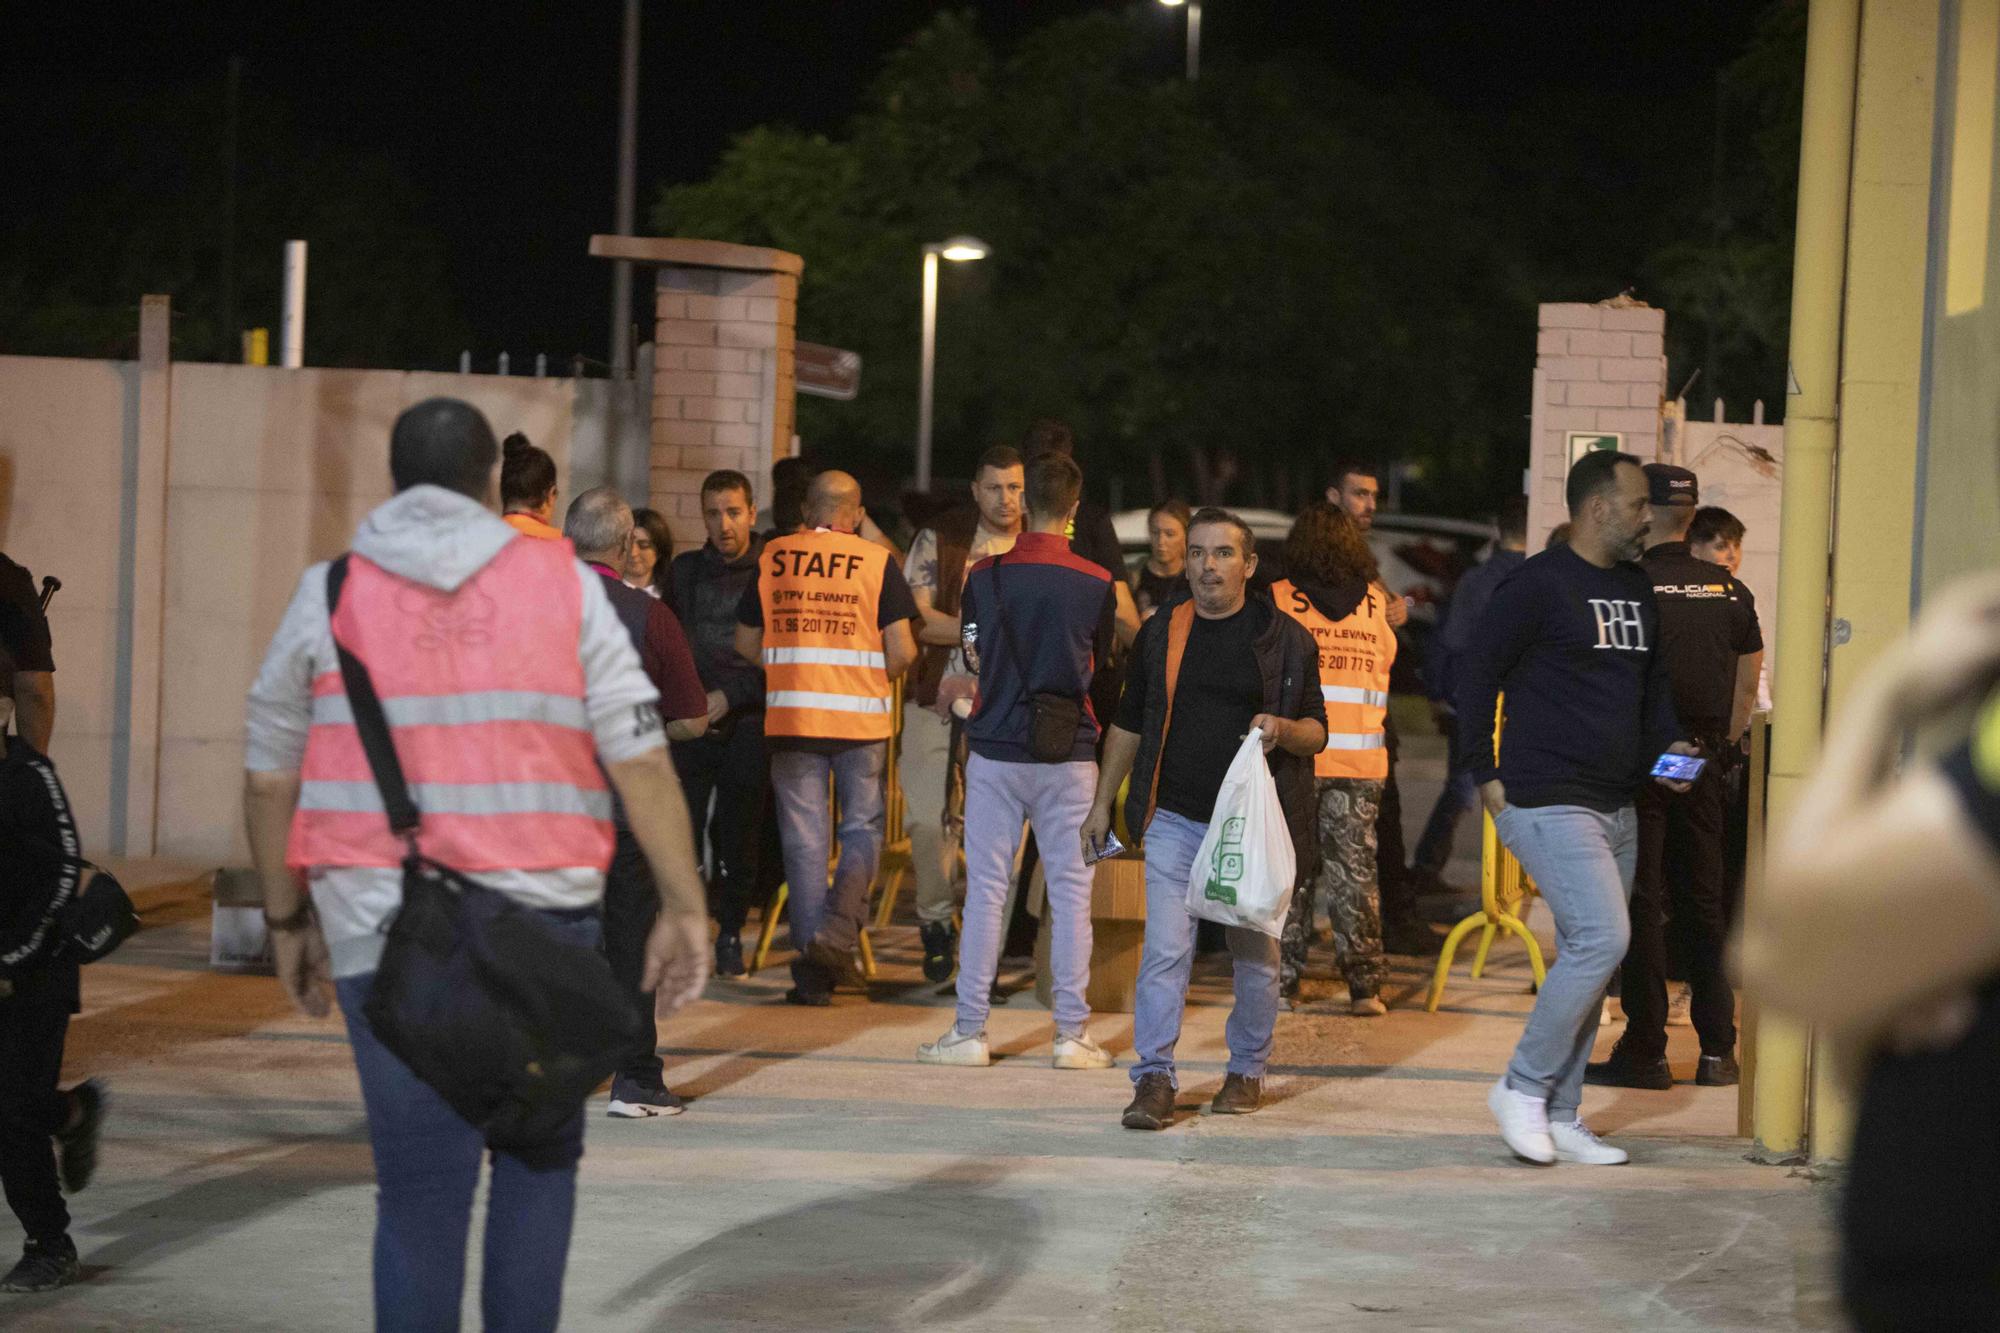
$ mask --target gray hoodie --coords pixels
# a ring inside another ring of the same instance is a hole
[[[399,493],[366,515],[356,532],[352,550],[393,575],[447,592],[456,590],[493,559],[508,542],[525,538],[475,500],[441,488],[422,484]],[[325,597],[326,563],[308,567],[272,641],[248,698],[245,765],[251,771],[297,772],[301,767],[311,715],[311,683],[317,676],[337,669]],[[631,724],[633,709],[658,699],[627,633],[605,595],[598,574],[576,562],[583,607],[577,650],[584,674],[586,706],[601,761],[614,764],[665,745],[661,731],[638,732]],[[372,972],[380,955],[382,925],[400,903],[400,869],[368,867],[313,867],[308,878],[337,977]],[[593,906],[602,895],[603,866],[584,866],[542,871],[482,871],[479,880],[537,907],[570,908]]]

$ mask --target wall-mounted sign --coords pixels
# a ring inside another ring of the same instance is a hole
[[[798,392],[840,400],[852,400],[857,395],[862,363],[861,354],[849,350],[799,341],[794,348],[796,385]]]
[[[1621,451],[1623,447],[1623,434],[1618,432],[1568,431],[1566,435],[1568,463],[1572,466],[1587,453],[1597,451]]]

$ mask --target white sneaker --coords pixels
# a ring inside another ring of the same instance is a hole
[[[1691,984],[1683,982],[1677,985],[1671,997],[1666,1021],[1668,1025],[1683,1027],[1691,1026]]]
[[[1504,1076],[1489,1091],[1488,1105],[1498,1124],[1502,1138],[1516,1155],[1540,1165],[1556,1161],[1556,1149],[1552,1140],[1545,1101],[1539,1097],[1510,1089]]]
[[[1616,1165],[1629,1163],[1629,1153],[1605,1143],[1579,1119],[1566,1123],[1552,1122],[1548,1127],[1557,1160],[1589,1165]]]
[[[921,1045],[917,1052],[917,1061],[926,1064],[969,1067],[986,1067],[992,1063],[987,1038],[984,1030],[971,1034],[961,1034],[954,1026],[935,1041]]]
[[[1052,1049],[1052,1067],[1056,1069],[1106,1069],[1116,1065],[1113,1056],[1104,1050],[1084,1032],[1073,1035],[1057,1034]]]

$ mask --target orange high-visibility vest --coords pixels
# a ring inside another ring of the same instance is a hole
[[[762,660],[765,669],[766,735],[867,741],[887,739],[893,731],[892,688],[886,669],[883,632],[878,625],[880,593],[890,551],[857,536],[828,529],[810,529],[768,542],[762,555],[758,584],[763,620]]]
[[[569,544],[516,538],[458,590],[447,592],[396,577],[354,554],[332,624],[337,639],[365,663],[386,715],[403,772],[421,816],[418,846],[428,856],[464,872],[606,867],[612,853],[611,794],[598,764],[578,649],[583,593]],[[290,866],[396,866],[405,850],[391,833],[339,672],[333,668],[312,681],[312,713],[287,857]]]
[[[1398,647],[1379,588],[1373,585],[1356,609],[1338,622],[1323,616],[1290,580],[1280,580],[1270,590],[1277,605],[1312,633],[1318,647],[1319,669],[1327,719],[1327,743],[1314,761],[1317,778],[1387,779],[1389,769],[1384,728],[1389,699],[1390,671]]]

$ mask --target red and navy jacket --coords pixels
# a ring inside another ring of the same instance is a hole
[[[970,752],[1000,762],[1033,762],[1028,750],[1031,694],[1052,693],[1076,699],[1083,704],[1071,760],[1093,760],[1100,727],[1087,695],[1096,666],[1110,651],[1115,631],[1116,598],[1111,576],[1098,564],[1074,553],[1064,536],[1027,531],[1007,554],[978,561],[967,575],[959,612],[963,633],[972,641],[979,671],[979,690],[965,730]]]

